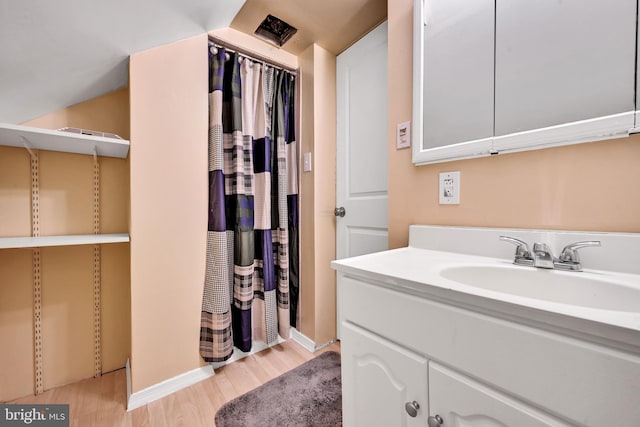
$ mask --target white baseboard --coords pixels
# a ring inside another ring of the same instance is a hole
[[[301,333],[295,328],[290,328],[290,338],[299,344],[307,350],[311,352],[316,352],[316,346],[315,342]]]
[[[295,328],[290,328],[290,338],[302,346],[307,350],[311,352],[315,352],[331,344],[337,340],[333,339],[325,343],[321,344],[317,344],[312,340],[301,333]]]
[[[223,362],[217,362],[209,364],[214,368],[212,369],[217,369],[230,363],[239,360],[281,343],[286,341],[279,336],[278,336],[276,341],[271,344],[267,344],[261,341],[253,341],[252,348],[250,352],[244,352],[238,349],[239,348],[234,348],[233,355],[227,360]]]
[[[127,396],[126,403],[127,401],[127,406],[128,408],[129,404],[131,393],[131,375],[130,364],[130,360],[128,357],[125,366],[126,380]]]
[[[236,361],[285,341],[278,335],[278,340],[270,345],[260,341],[254,341],[251,352],[243,352],[235,348],[232,356],[227,361],[207,365],[176,376],[137,392],[131,394],[130,367],[129,359],[127,361],[126,367],[127,381],[127,410],[130,411],[162,398],[205,379],[209,378],[215,374],[214,370],[227,364]]]
[[[259,341],[254,342],[251,351],[246,353],[241,351],[236,348],[231,358],[224,362],[210,364],[187,372],[166,380],[134,393],[131,392],[131,370],[129,358],[127,359],[126,366],[127,398],[127,412],[145,405],[215,375],[214,370],[227,364],[241,359],[278,344],[286,341],[278,336],[278,340],[270,345]],[[290,338],[312,353],[334,342],[335,340],[319,345],[295,329],[291,327]]]
[[[130,381],[130,365],[127,361],[127,379],[128,397],[127,412],[145,405],[208,378],[214,375],[214,370],[211,365],[203,366],[166,380],[134,393],[130,392],[131,388]]]

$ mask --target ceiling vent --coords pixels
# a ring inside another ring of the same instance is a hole
[[[290,39],[298,30],[280,19],[269,14],[257,28],[254,34],[280,47]]]

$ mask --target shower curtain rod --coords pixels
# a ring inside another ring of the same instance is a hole
[[[241,56],[260,63],[282,70],[286,71],[294,75],[298,75],[296,70],[281,64],[277,64],[272,60],[266,57],[246,50],[233,45],[225,41],[223,41],[212,36],[209,36],[209,47],[214,46],[221,48],[223,48],[228,51],[237,53]]]

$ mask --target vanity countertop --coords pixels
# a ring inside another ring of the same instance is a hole
[[[368,282],[406,293],[455,306],[506,318],[551,329],[561,329],[602,342],[640,351],[640,275],[634,271],[635,266],[622,266],[619,271],[588,269],[589,262],[597,256],[601,260],[611,256],[606,251],[596,252],[602,248],[588,248],[590,257],[583,257],[585,267],[583,272],[570,272],[512,265],[513,246],[496,241],[498,235],[509,235],[531,241],[546,241],[556,246],[579,240],[604,240],[603,246],[610,252],[620,246],[628,246],[638,239],[638,235],[628,234],[616,235],[612,233],[556,233],[549,231],[460,228],[455,227],[411,226],[410,246],[331,262],[332,267],[345,277],[365,278]],[[545,283],[571,283],[570,289],[557,297],[532,297],[532,293],[506,292],[452,280],[444,273],[460,267],[469,268],[471,272],[492,269],[518,280],[521,275],[530,281]],[[599,286],[585,286],[583,295],[581,281],[589,281]],[[456,251],[456,241],[460,243],[462,253]],[[485,249],[489,256],[477,255]],[[621,304],[616,307],[616,297]],[[611,293],[607,288],[611,284]]]

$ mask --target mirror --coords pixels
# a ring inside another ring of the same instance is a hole
[[[635,131],[636,12],[634,0],[620,0],[610,7],[594,0],[558,2],[539,4],[525,0],[498,2],[494,0],[414,0],[413,45],[413,163],[419,165],[626,136]]]

